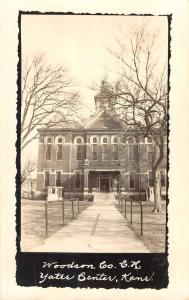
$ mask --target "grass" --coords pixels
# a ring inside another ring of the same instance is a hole
[[[23,199],[21,203],[21,251],[27,251],[36,246],[41,244],[45,242],[46,237],[45,216],[45,201],[35,200],[29,200]],[[55,233],[55,232],[63,227],[62,206],[62,202],[49,202],[48,205],[48,237]],[[72,203],[68,200],[64,200],[64,225],[68,224],[73,220],[72,215]],[[93,203],[85,201],[79,201],[79,211],[80,213],[90,205]],[[78,214],[78,203],[76,200],[74,203],[74,217],[77,218]]]
[[[156,253],[165,252],[166,236],[166,203],[162,202],[162,213],[152,213],[153,207],[153,203],[147,204],[143,204],[143,236],[141,236],[141,215],[140,204],[135,202],[133,204],[133,212],[132,225],[130,224],[131,216],[131,207],[130,202],[128,200],[126,210],[126,218],[128,221],[129,226],[133,229],[136,234],[144,243],[151,253]],[[125,205],[123,201],[122,213],[125,218]]]

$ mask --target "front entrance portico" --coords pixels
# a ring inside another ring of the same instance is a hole
[[[119,190],[121,181],[120,170],[85,170],[84,173],[84,191],[85,193],[90,192],[90,193],[95,191],[96,192],[106,193],[115,191],[116,192],[120,191]]]
[[[100,180],[99,184],[99,188],[100,192],[109,192],[111,189],[111,179],[108,177],[99,177],[99,182]]]

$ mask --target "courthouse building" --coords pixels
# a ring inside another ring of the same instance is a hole
[[[47,195],[47,187],[63,187],[67,193],[81,198],[88,193],[121,191],[122,193],[143,198],[152,185],[152,173],[153,143],[152,139],[141,136],[139,131],[131,127],[123,128],[121,124],[110,111],[106,99],[108,91],[103,84],[99,94],[95,96],[95,111],[94,115],[71,124],[67,127],[45,128],[39,130],[40,139],[39,140],[37,178],[37,193]],[[162,162],[160,167],[162,195],[165,194],[167,157],[166,150],[166,136],[165,139],[165,157]]]

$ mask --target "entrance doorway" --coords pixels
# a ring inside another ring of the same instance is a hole
[[[100,178],[100,192],[108,193],[109,191],[109,178]]]

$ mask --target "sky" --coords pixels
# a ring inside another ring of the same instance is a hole
[[[71,77],[73,78],[80,94],[83,107],[81,114],[89,114],[94,109],[94,99],[95,91],[89,89],[94,82],[98,83],[107,75],[110,80],[114,78],[115,74],[108,71],[114,70],[116,66],[114,58],[109,53],[107,49],[116,49],[116,38],[120,36],[120,27],[129,35],[133,29],[139,27],[146,22],[148,31],[153,33],[158,31],[160,63],[167,59],[167,18],[156,16],[151,17],[135,16],[102,16],[92,15],[88,16],[70,15],[22,15],[21,21],[22,55],[22,61],[38,53],[44,53],[47,60],[50,64],[59,64],[64,66],[69,69]],[[30,151],[28,148],[28,155],[36,155],[37,151]]]

